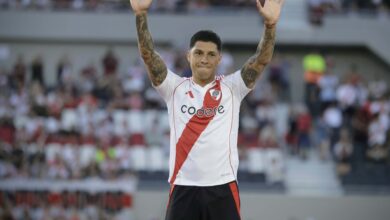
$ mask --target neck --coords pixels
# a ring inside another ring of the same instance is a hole
[[[206,79],[200,79],[193,77],[192,78],[193,82],[202,87],[203,87],[210,83],[214,81],[215,77],[213,75],[213,77]]]

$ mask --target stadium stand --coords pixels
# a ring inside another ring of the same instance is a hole
[[[117,53],[119,47],[111,47],[94,55],[100,58],[99,64],[89,61],[93,57],[83,57],[84,65],[80,68],[75,68],[75,58],[62,53],[55,63],[44,63],[51,54],[48,48],[44,54],[32,54],[27,50],[17,58],[13,55],[0,61],[0,200],[2,209],[0,219],[14,218],[19,219],[41,219],[47,216],[69,219],[103,219],[115,216],[119,219],[128,219],[132,211],[132,189],[117,187],[124,180],[165,183],[167,178],[169,141],[168,121],[165,106],[146,78],[145,70],[138,59],[134,59],[128,68]],[[242,106],[239,139],[240,166],[239,179],[244,187],[286,193],[286,180],[287,160],[292,157],[307,161],[311,151],[318,151],[321,161],[335,163],[335,172],[347,193],[377,190],[389,193],[390,177],[389,153],[390,141],[390,97],[388,79],[379,74],[372,74],[378,77],[367,77],[369,69],[389,71],[389,64],[378,56],[367,55],[363,64],[348,59],[343,65],[349,67],[343,69],[338,66],[345,61],[336,54],[313,53],[308,50],[295,49],[300,43],[293,42],[292,49],[281,47],[266,72],[264,79],[248,97]],[[120,13],[128,10],[127,1],[60,1],[12,1],[2,0],[0,4],[4,11],[11,12],[15,10],[88,13],[97,12]],[[344,1],[319,1],[308,1],[309,21],[316,25],[321,24],[329,13],[349,14],[357,8],[362,12],[388,13],[389,1]],[[222,1],[183,1],[167,0],[154,6],[155,13],[193,13],[206,14],[225,10],[226,1],[223,8],[214,8],[222,5]],[[189,70],[183,57],[185,50],[179,46],[162,46],[161,53],[164,59],[173,70],[188,76]],[[230,39],[226,49],[220,72],[228,72],[238,67],[232,57],[240,59],[246,54],[237,54],[235,45],[246,44],[242,39],[235,43]],[[228,7],[252,10],[252,1],[237,0],[228,2]],[[304,98],[291,92],[296,85],[297,78],[304,80]],[[83,188],[76,184],[89,182],[102,185]],[[1,45],[0,56],[7,57],[7,48]],[[19,180],[27,180],[33,183],[27,189]],[[15,43],[10,39],[0,35],[0,41]],[[55,66],[55,71],[47,73],[47,65]],[[340,48],[347,53],[356,49]],[[52,43],[57,41],[53,36]]]

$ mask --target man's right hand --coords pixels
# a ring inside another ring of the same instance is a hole
[[[153,0],[129,0],[130,2],[130,4],[135,14],[139,14],[143,12],[147,12]]]

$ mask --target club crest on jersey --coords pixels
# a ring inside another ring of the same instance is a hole
[[[209,91],[211,96],[214,100],[219,100],[221,96],[221,91],[215,89],[212,89]]]

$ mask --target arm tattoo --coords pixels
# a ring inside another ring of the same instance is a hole
[[[148,29],[147,21],[147,17],[146,13],[141,13],[143,14],[136,15],[136,24],[137,28],[138,40],[139,50],[142,57],[147,68],[149,77],[154,85],[157,86],[163,82],[167,75],[167,68],[164,62],[158,54],[154,49],[153,41],[150,33]]]
[[[275,26],[271,27],[266,27],[265,31],[263,35],[262,39],[259,44],[256,52],[246,63],[243,67],[241,73],[243,79],[247,87],[253,88],[257,79],[258,79],[262,72],[265,66],[271,61],[273,53],[275,42]]]

